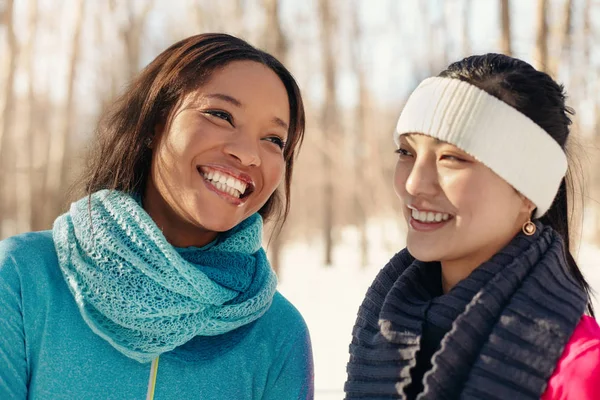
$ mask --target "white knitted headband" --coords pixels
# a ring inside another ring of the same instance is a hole
[[[526,116],[502,101],[475,86],[457,79],[435,77],[424,80],[410,96],[400,116],[393,138],[398,146],[400,135],[412,133],[421,133],[449,143],[461,149],[474,157],[488,167],[536,205],[537,209],[535,217],[539,218],[550,208],[567,169],[567,158],[560,146],[548,133]]]

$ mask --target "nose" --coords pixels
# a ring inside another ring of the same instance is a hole
[[[233,137],[227,142],[224,148],[224,152],[234,158],[244,166],[260,166],[261,162],[259,147],[251,135],[241,132]]]
[[[428,197],[435,196],[439,190],[439,184],[437,168],[434,160],[433,163],[429,160],[416,160],[412,167],[405,184],[406,191],[413,197]]]

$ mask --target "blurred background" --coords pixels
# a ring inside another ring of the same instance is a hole
[[[404,224],[391,183],[396,158],[391,134],[404,101],[421,79],[438,73],[450,63],[472,54],[500,52],[522,58],[566,85],[569,105],[575,109],[571,150],[585,174],[577,194],[586,201],[576,220],[582,235],[576,235],[577,257],[593,287],[600,289],[600,35],[600,0],[267,0],[0,0],[0,239],[23,232],[51,228],[53,220],[74,200],[70,190],[80,172],[99,116],[138,71],[173,42],[200,32],[227,32],[243,38],[278,57],[293,72],[303,92],[308,119],[306,137],[295,168],[291,214],[281,235],[265,237],[272,264],[280,276],[280,289],[303,313],[311,330],[315,356],[316,399],[342,399],[349,340],[358,305],[376,273],[392,255],[403,247]]]

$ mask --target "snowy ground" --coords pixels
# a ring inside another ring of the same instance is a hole
[[[322,262],[322,246],[318,243],[297,243],[287,246],[283,254],[280,291],[298,308],[305,318],[311,332],[315,363],[315,374],[316,400],[339,400],[343,398],[343,384],[345,380],[345,368],[348,358],[348,347],[357,310],[368,287],[378,271],[394,253],[403,247],[402,236],[395,226],[387,226],[381,223],[374,223],[369,233],[373,244],[370,248],[369,266],[363,268],[359,267],[356,235],[351,228],[341,233],[340,243],[334,254],[334,265],[326,268]],[[578,260],[591,285],[600,294],[600,248],[585,243],[579,250]],[[596,310],[600,310],[600,302],[596,301]]]

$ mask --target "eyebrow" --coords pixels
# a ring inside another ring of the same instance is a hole
[[[230,103],[237,107],[243,108],[243,104],[240,101],[233,97],[225,94],[217,93],[213,93],[215,94],[209,94],[205,97],[219,99]]]
[[[211,98],[218,99],[229,103],[239,108],[243,108],[244,106],[239,100],[231,96],[225,94],[219,93],[212,93],[214,94],[209,94],[205,97]],[[288,130],[289,128],[288,124],[278,117],[274,117],[271,121],[278,126]]]
[[[274,117],[272,120],[275,124],[287,130],[289,129],[289,128],[288,124],[284,122],[284,121],[277,117]]]

